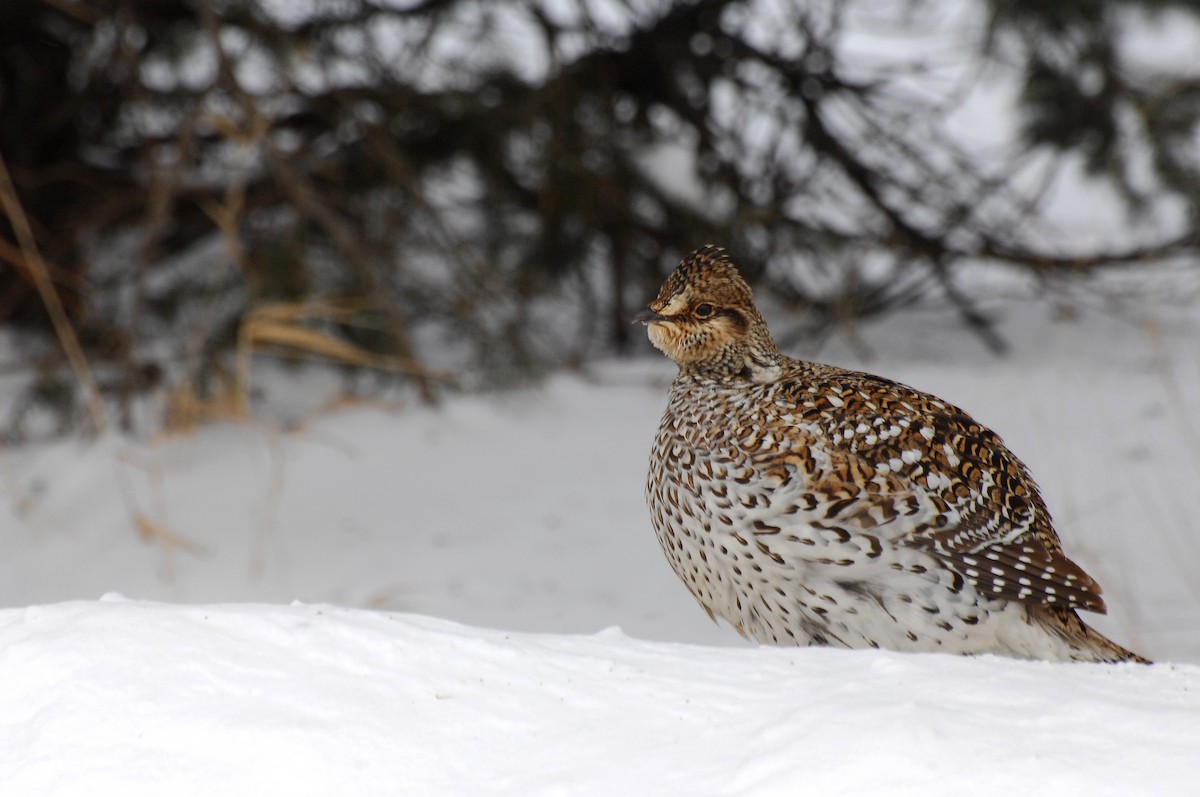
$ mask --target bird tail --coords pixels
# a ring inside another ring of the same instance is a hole
[[[1113,663],[1128,662],[1151,664],[1150,660],[1114,642],[1090,627],[1071,609],[1056,608],[1043,605],[1029,606],[1029,618],[1063,640],[1069,650],[1068,659],[1076,661],[1101,662]]]

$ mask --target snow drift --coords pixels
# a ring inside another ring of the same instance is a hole
[[[826,649],[732,649],[643,642],[612,629],[593,636],[532,635],[483,630],[425,617],[310,605],[177,606],[113,598],[95,602],[75,602],[0,611],[0,789],[4,794],[245,795],[506,794],[978,794],[1182,794],[1194,789],[1200,738],[1200,666],[1080,665]]]

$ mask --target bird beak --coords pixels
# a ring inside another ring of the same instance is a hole
[[[637,313],[633,318],[632,323],[640,323],[647,325],[655,322],[666,321],[668,318],[655,312],[649,308],[645,308]]]

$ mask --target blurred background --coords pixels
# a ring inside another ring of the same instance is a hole
[[[347,391],[399,381],[430,402],[448,391],[519,382],[550,369],[645,346],[628,321],[684,252],[707,242],[722,243],[787,316],[782,343],[817,347],[826,335],[853,335],[856,322],[929,302],[953,305],[965,334],[999,355],[1007,344],[986,313],[986,301],[1006,290],[1041,296],[1078,286],[1104,271],[1195,267],[1200,189],[1200,6],[1170,0],[906,2],[743,0],[441,0],[409,1],[8,0],[0,6],[0,328],[8,332],[4,374],[27,377],[0,423],[10,441],[96,422],[88,391],[99,391],[122,428],[135,425],[137,398],[152,389],[171,394],[171,423],[238,400],[238,352],[331,360],[345,369]],[[34,407],[54,410],[36,424]]]
[[[1041,479],[1069,549],[1117,595],[1116,634],[1155,655],[1200,656],[1200,596],[1186,563],[1200,555],[1193,518],[1200,440],[1193,420],[1200,393],[1200,5],[1193,0],[694,0],[4,0],[0,12],[0,489],[0,604],[92,597],[109,588],[168,600],[321,600],[422,611],[513,628],[580,631],[615,623],[652,636],[704,618],[665,568],[640,504],[646,454],[671,370],[629,321],[685,253],[708,242],[726,246],[751,281],[781,346],[792,354],[875,370],[947,396],[998,429]],[[383,402],[400,413],[312,427],[312,408]],[[210,431],[183,450],[163,438],[233,422],[237,439]],[[640,584],[631,600],[597,562]],[[709,642],[708,629],[675,636]],[[448,490],[447,474],[472,480]]]

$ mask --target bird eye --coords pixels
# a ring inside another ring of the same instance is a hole
[[[703,319],[707,318],[713,315],[714,309],[712,305],[708,303],[702,303],[695,308],[694,312],[697,317]]]

